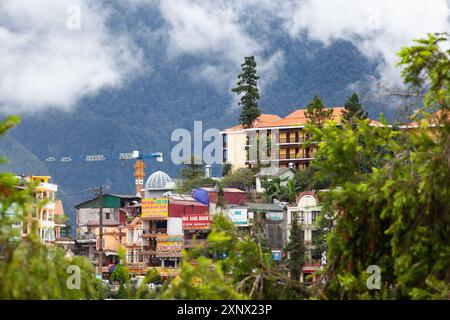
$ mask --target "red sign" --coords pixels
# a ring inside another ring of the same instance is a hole
[[[211,220],[209,215],[201,214],[193,214],[191,215],[187,215],[183,216],[183,229],[209,229],[210,227]]]

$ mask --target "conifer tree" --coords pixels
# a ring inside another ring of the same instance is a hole
[[[285,249],[288,253],[288,257],[286,262],[291,278],[298,281],[300,278],[305,260],[304,232],[300,226],[298,222],[298,216],[295,212],[292,217],[289,241]]]
[[[253,121],[261,115],[258,105],[258,101],[260,97],[257,82],[259,78],[257,75],[256,64],[254,56],[245,57],[245,62],[241,65],[242,69],[242,73],[238,75],[238,79],[237,86],[231,90],[231,91],[240,95],[240,100],[239,104],[242,108],[240,116],[240,123],[246,128],[252,127]]]
[[[308,104],[306,109],[305,116],[307,119],[308,123],[312,124],[318,127],[322,127],[325,121],[331,119],[333,111],[332,109],[326,108],[323,102],[320,97],[316,96],[314,96],[313,100]]]
[[[363,108],[360,102],[358,94],[354,93],[348,98],[348,99],[344,105],[344,109],[342,113],[342,121],[345,122],[349,123],[353,123],[355,118],[362,120],[364,120],[368,118],[368,114]]]

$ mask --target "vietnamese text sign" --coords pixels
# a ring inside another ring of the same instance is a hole
[[[276,221],[282,221],[283,219],[283,212],[267,212],[266,214],[266,218],[267,220]]]
[[[187,215],[183,216],[183,229],[209,229],[210,227],[210,216],[207,214],[190,214],[192,215]]]
[[[157,237],[156,256],[157,257],[181,257],[184,243],[183,237],[181,236],[167,236],[163,237]]]
[[[229,210],[229,217],[232,222],[237,225],[246,226],[248,225],[248,213],[246,208],[234,208]]]
[[[141,203],[142,205],[142,218],[161,219],[167,219],[168,215],[168,199],[166,198],[144,198]]]

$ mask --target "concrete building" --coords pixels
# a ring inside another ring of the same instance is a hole
[[[54,244],[57,238],[60,237],[60,228],[65,226],[64,212],[62,208],[62,202],[56,199],[56,194],[58,190],[58,186],[56,184],[50,183],[51,176],[36,176],[33,175],[29,176],[18,176],[20,185],[33,183],[37,184],[35,190],[35,202],[33,205],[31,212],[23,213],[25,217],[21,224],[21,237],[29,237],[33,229],[35,230],[43,243],[48,244]],[[34,223],[36,228],[31,228]]]
[[[321,269],[322,261],[322,257],[316,257],[312,255],[313,245],[313,240],[317,232],[317,228],[316,221],[322,209],[320,205],[319,200],[315,192],[311,191],[300,193],[294,206],[287,206],[287,223],[286,227],[287,239],[289,242],[291,225],[292,220],[296,215],[298,223],[304,232],[304,238],[306,249],[307,260],[304,267],[301,277],[302,281],[309,275],[312,275],[314,280],[314,274],[316,271]]]
[[[99,250],[101,245],[103,249],[103,264],[101,270],[103,274],[112,272],[113,266],[118,263],[118,251],[121,246],[125,246],[127,234],[125,230],[129,208],[135,206],[140,201],[139,197],[131,195],[103,194],[102,198],[98,197],[88,200],[75,206],[76,212],[76,223],[77,227],[76,234],[76,246],[75,251],[78,254],[87,256],[99,269],[99,260],[100,262]],[[100,207],[103,207],[103,243],[100,244]]]
[[[247,134],[242,125],[238,125],[233,127],[226,129],[221,132],[223,141],[223,162],[228,163],[232,165],[232,171],[241,168],[245,168],[247,165]],[[263,114],[254,121],[254,126],[259,125],[267,124],[275,121],[282,120],[279,116],[271,114]]]
[[[256,144],[259,144],[260,149],[263,142],[275,140],[276,145],[275,149],[273,146],[267,148],[265,157],[277,166],[283,168],[287,168],[291,162],[294,170],[303,169],[308,167],[311,160],[315,159],[317,148],[317,141],[310,141],[309,134],[305,131],[305,127],[307,120],[305,113],[306,109],[298,109],[283,118],[275,115],[265,114],[256,119],[251,128],[244,128],[240,125],[226,129],[221,132],[223,141],[223,162],[231,164],[234,169],[254,166],[257,162],[255,155],[250,156],[251,147],[256,150]],[[341,119],[343,108],[334,106],[331,118],[337,122]],[[376,125],[381,124],[371,119],[371,124]],[[272,150],[276,150],[276,154],[272,154]]]

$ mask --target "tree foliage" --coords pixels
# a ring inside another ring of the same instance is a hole
[[[314,96],[313,100],[307,105],[305,113],[305,117],[307,118],[308,123],[321,127],[324,123],[324,122],[332,117],[333,110],[331,109],[326,108],[321,98],[317,96]]]
[[[288,254],[288,257],[286,263],[291,278],[298,281],[300,278],[305,261],[305,252],[304,235],[304,231],[299,224],[297,214],[293,214],[291,222],[290,237],[285,249]]]
[[[354,93],[353,93],[344,104],[344,109],[342,113],[342,117],[341,121],[354,124],[354,119],[358,119],[363,120],[368,118],[368,113],[364,110],[362,105],[360,102],[358,94]]]
[[[28,223],[28,213],[37,209],[33,206],[42,207],[43,203],[37,202],[34,196],[35,184],[27,183],[19,186],[20,180],[11,173],[1,172],[0,179],[0,299],[94,299],[103,297],[103,290],[100,282],[95,278],[93,266],[85,257],[66,258],[64,250],[57,247],[50,247],[41,243],[37,232],[37,222],[33,220],[31,224],[30,235],[26,238],[21,239],[21,222]],[[17,117],[9,117],[0,122],[0,136],[20,121]],[[76,280],[72,283],[72,274],[68,266],[78,267],[80,272],[80,287],[76,288]]]
[[[356,120],[356,130],[348,123],[339,127],[332,121],[326,122],[322,128],[313,127],[309,128],[320,141],[318,153],[320,160],[313,162],[319,176],[330,176],[332,188],[323,199],[327,212],[333,212],[334,225],[327,239],[327,266],[323,278],[325,284],[321,292],[321,297],[332,298],[383,298],[398,299],[425,298],[443,299],[449,297],[450,272],[450,208],[447,203],[450,198],[450,144],[448,107],[450,75],[448,67],[450,63],[448,52],[444,52],[438,45],[440,41],[448,41],[448,36],[431,36],[426,40],[417,40],[418,45],[400,51],[405,82],[415,90],[425,91],[424,108],[419,113],[424,117],[416,129],[398,131],[390,127],[382,119],[383,127],[370,126],[368,120]],[[377,265],[381,271],[381,289],[369,290],[366,284],[369,275],[366,271],[370,265]],[[425,113],[427,109],[439,109],[439,113]],[[443,74],[442,68],[447,69]]]

